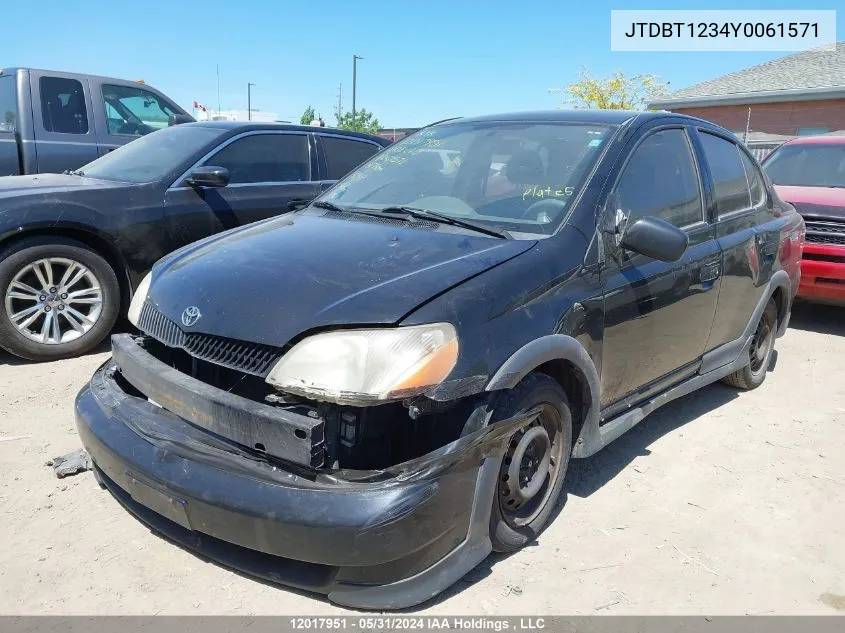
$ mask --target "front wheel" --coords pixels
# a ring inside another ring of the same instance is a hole
[[[534,422],[516,432],[511,438],[500,468],[496,493],[491,513],[490,536],[494,550],[501,552],[515,551],[539,534],[546,525],[560,498],[572,448],[572,419],[565,391],[556,380],[542,373],[531,373],[511,390],[503,394],[495,408],[492,421],[502,420],[536,408],[540,410],[540,415]]]
[[[114,271],[104,259],[82,243],[62,238],[31,238],[17,243],[0,254],[0,295],[4,298],[0,312],[0,347],[22,358],[37,361],[46,361],[77,356],[92,349],[105,338],[117,319],[120,303],[120,288]]]
[[[769,300],[754,333],[749,351],[749,363],[739,370],[725,377],[723,382],[733,387],[745,390],[751,390],[761,385],[764,381],[771,362],[778,327],[777,318],[777,308],[773,298]]]

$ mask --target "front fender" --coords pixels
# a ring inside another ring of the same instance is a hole
[[[573,337],[561,334],[552,334],[535,339],[520,348],[504,362],[487,384],[484,390],[493,391],[513,388],[529,373],[549,361],[563,360],[571,363],[588,391],[588,396],[584,404],[584,419],[580,434],[574,445],[572,456],[577,458],[586,457],[598,451],[602,447],[599,433],[600,385],[597,369],[584,347]]]

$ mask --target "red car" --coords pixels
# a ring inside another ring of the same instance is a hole
[[[806,234],[801,267],[799,297],[815,301],[845,305],[845,136],[818,136],[794,139],[782,145],[764,160],[763,168],[771,179],[779,196],[791,204],[806,220]]]

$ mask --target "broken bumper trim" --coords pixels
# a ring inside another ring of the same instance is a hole
[[[139,344],[139,339],[128,334],[112,335],[112,349],[114,361],[121,369],[122,376],[139,391],[179,417],[216,434],[251,448],[260,444],[268,455],[299,465],[317,467],[322,465],[323,421],[296,414],[233,394],[200,381],[173,368],[154,357]]]
[[[77,428],[103,485],[137,518],[180,544],[229,566],[266,580],[328,595],[330,601],[357,608],[392,609],[409,607],[434,597],[482,561],[490,553],[489,518],[501,456],[510,434],[535,416],[484,429],[393,471],[388,479],[369,482],[345,482],[332,476],[325,482],[299,476],[255,457],[143,399],[127,394],[116,380],[117,367],[110,361],[100,368],[76,399]]]

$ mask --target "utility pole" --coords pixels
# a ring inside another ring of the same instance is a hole
[[[251,87],[255,85],[254,83],[248,83],[248,105],[247,103],[248,120],[251,121]]]
[[[356,111],[356,98],[357,76],[357,61],[363,59],[363,58],[357,55],[353,55],[353,74],[352,97],[352,121],[354,126],[356,119],[355,120]]]
[[[342,106],[342,82],[339,86],[338,99],[336,113],[336,117],[339,122],[343,113]]]
[[[219,117],[221,111],[220,90],[220,81],[219,68],[219,64],[216,65],[217,81],[217,89],[218,111],[218,115]]]

